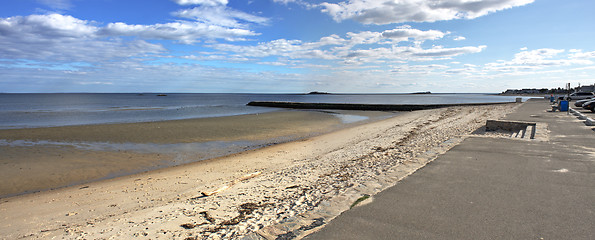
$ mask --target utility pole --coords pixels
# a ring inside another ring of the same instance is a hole
[[[570,93],[570,88],[571,84],[569,83],[567,83],[567,95],[566,100],[568,105],[567,109],[568,108],[566,112],[567,112],[567,115],[569,115],[570,109],[570,100],[569,102],[570,95],[569,97]]]

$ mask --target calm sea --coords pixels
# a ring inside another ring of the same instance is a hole
[[[483,94],[351,94],[314,95],[294,94],[183,94],[179,93],[162,96],[153,93],[137,94],[106,94],[71,93],[67,94],[0,94],[0,129],[27,128],[73,125],[140,122],[239,115],[268,112],[277,110],[270,108],[246,106],[249,101],[287,101],[310,102],[343,103],[405,104],[428,104],[506,102],[511,102],[515,101],[515,96],[502,96]]]

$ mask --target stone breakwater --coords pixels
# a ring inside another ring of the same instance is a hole
[[[470,103],[448,104],[359,104],[337,103],[315,103],[293,102],[265,101],[253,101],[246,104],[249,106],[273,107],[280,108],[305,109],[323,109],[346,110],[382,111],[411,111],[432,109],[461,106],[476,106],[500,104],[509,104],[509,102],[495,103]]]

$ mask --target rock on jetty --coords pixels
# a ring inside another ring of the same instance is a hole
[[[247,104],[249,106],[275,107],[280,108],[307,109],[324,109],[347,110],[356,110],[379,111],[411,111],[431,109],[460,106],[478,106],[483,105],[506,104],[511,102],[485,103],[471,103],[449,104],[359,104],[337,103],[315,103],[293,102],[267,101],[252,101]]]

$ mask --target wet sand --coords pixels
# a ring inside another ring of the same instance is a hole
[[[223,117],[139,123],[88,125],[41,128],[0,130],[0,139],[13,143],[25,140],[24,144],[0,145],[0,197],[8,196],[66,186],[183,164],[231,154],[268,145],[316,135],[344,126],[337,115],[315,111],[279,111],[270,113]],[[388,113],[354,112],[374,118]],[[190,143],[213,143],[205,146]],[[110,147],[102,150],[100,144]]]
[[[340,120],[332,115],[314,111],[280,111],[268,113],[224,117],[191,119],[138,123],[87,125],[40,128],[0,130],[0,139],[15,140],[31,140],[35,141],[42,140],[64,142],[106,142],[123,143],[127,142],[142,143],[179,143],[246,140],[261,140],[290,135],[303,135],[312,132],[322,131],[334,125],[339,124]]]
[[[349,208],[357,200],[366,195],[372,196],[367,201],[372,201],[374,194],[393,185],[453,146],[484,124],[486,119],[499,119],[519,105],[512,104],[495,106],[457,107],[404,113],[388,119],[339,130],[322,135],[236,154],[224,157],[71,187],[3,199],[0,200],[0,238],[18,238],[39,239],[56,238],[121,239],[138,237],[156,239],[237,239],[245,236],[274,238],[287,232],[281,231],[289,226],[306,232],[318,223],[328,221]]]

